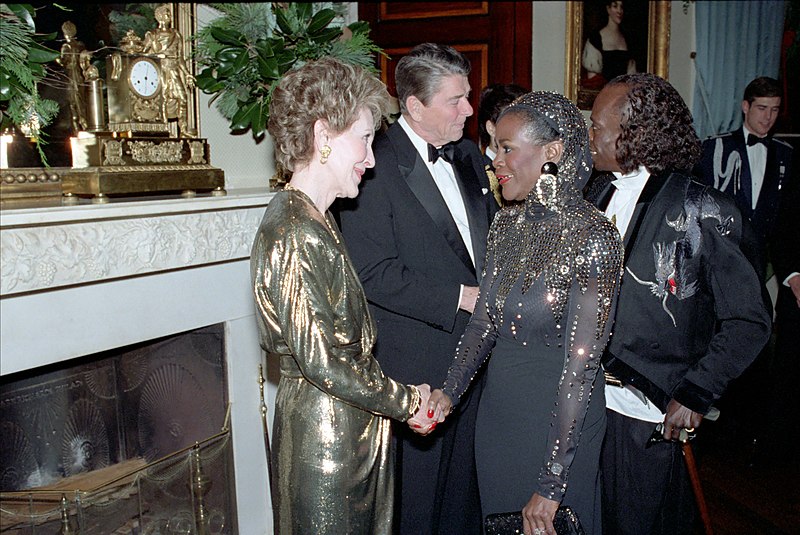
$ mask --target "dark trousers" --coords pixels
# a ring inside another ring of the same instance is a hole
[[[654,535],[667,534],[676,535],[692,533],[695,505],[690,482],[679,444],[663,442],[644,447],[654,430],[656,424],[627,417],[607,409],[607,429],[601,457],[603,535]]]
[[[775,458],[788,458],[793,455],[800,437],[800,431],[796,422],[798,408],[800,408],[800,391],[797,387],[797,363],[800,356],[800,309],[793,294],[789,288],[780,286],[776,308],[775,346],[774,357],[770,367],[769,388],[765,390],[769,408],[766,412],[767,426],[761,450],[761,461],[772,463]]]
[[[395,507],[395,532],[399,535],[480,535],[482,531],[482,518],[474,457],[474,431],[483,374],[479,374],[455,411],[428,436],[420,436],[409,429],[407,424],[397,423],[394,427],[397,466],[396,479],[399,489]]]

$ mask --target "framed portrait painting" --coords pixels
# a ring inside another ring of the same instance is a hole
[[[637,72],[651,72],[666,79],[668,74],[670,5],[668,0],[651,1],[635,0],[619,1],[588,0],[567,2],[566,52],[567,56],[565,94],[583,110],[591,109],[595,97],[608,81],[621,74]]]

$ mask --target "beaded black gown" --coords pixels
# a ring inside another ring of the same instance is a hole
[[[475,450],[482,514],[521,511],[534,493],[572,507],[588,533],[601,533],[598,464],[605,427],[604,381],[598,371],[603,350],[609,337],[622,266],[623,251],[617,229],[604,215],[582,199],[576,185],[574,163],[566,162],[565,175],[543,175],[525,203],[503,209],[495,218],[489,234],[486,268],[474,314],[460,342],[443,390],[456,403],[477,371],[488,360],[485,384],[477,416]]]

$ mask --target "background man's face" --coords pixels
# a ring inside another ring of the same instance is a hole
[[[777,120],[780,109],[781,97],[756,97],[751,104],[746,101],[742,101],[742,110],[744,114],[744,123],[747,129],[758,137],[763,137],[767,136]]]
[[[473,109],[469,103],[468,98],[470,91],[470,87],[467,77],[459,75],[452,75],[444,78],[438,90],[427,105],[421,105],[419,125],[424,132],[420,134],[426,141],[438,147],[450,142],[459,140],[463,135],[464,124],[467,118],[473,114]]]
[[[607,86],[599,93],[594,102],[591,115],[592,126],[589,131],[590,143],[594,165],[597,170],[610,172],[621,171],[616,159],[617,141],[621,132],[621,105],[626,97],[627,87],[623,85]]]

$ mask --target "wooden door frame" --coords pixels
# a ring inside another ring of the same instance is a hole
[[[488,83],[514,83],[530,88],[532,81],[532,2],[499,1],[501,2],[484,2],[490,11],[490,15],[506,21],[511,31],[503,30],[490,31],[491,38],[490,47],[500,50],[511,48],[512,54],[504,55],[509,63],[489,60]],[[421,39],[416,43],[410,44],[405,35],[398,35],[392,31],[392,27],[399,20],[395,17],[381,19],[381,2],[358,2],[358,10],[359,20],[368,21],[372,26],[371,38],[388,48],[399,48],[410,47],[426,41]],[[457,42],[469,43],[471,39],[467,36],[439,32],[441,26],[439,17],[417,18],[418,36],[438,35],[438,41],[446,43]],[[474,12],[465,15],[444,11],[449,18],[474,19]],[[435,3],[425,2],[434,6]]]

